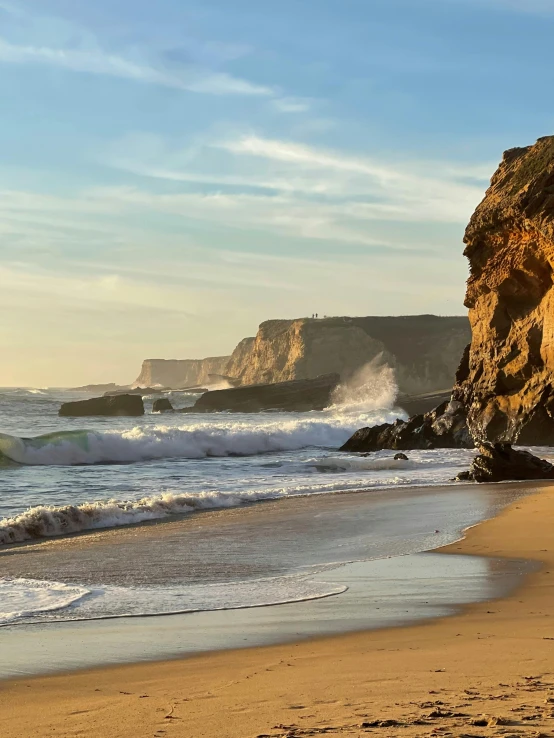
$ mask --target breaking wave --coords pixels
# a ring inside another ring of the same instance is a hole
[[[7,544],[104,528],[115,527],[155,520],[199,510],[235,507],[243,503],[276,498],[275,491],[263,492],[259,491],[236,494],[225,494],[217,492],[206,492],[195,494],[177,494],[168,492],[134,501],[98,501],[77,505],[55,506],[37,506],[26,511],[17,516],[0,520],[0,545]]]
[[[274,452],[292,451],[311,447],[336,448],[343,444],[354,431],[363,426],[393,421],[399,415],[389,410],[360,413],[323,412],[285,417],[226,421],[221,418],[188,423],[182,426],[138,426],[130,430],[90,431],[85,430],[57,432],[29,439],[0,434],[0,454],[13,462],[26,465],[84,465],[133,462],[167,458],[185,458],[196,459],[208,457],[248,456]]]
[[[339,479],[326,483],[300,484],[288,487],[276,487],[264,489],[245,489],[234,493],[213,491],[194,493],[184,493],[166,492],[137,500],[115,500],[87,502],[77,505],[53,506],[35,506],[11,518],[0,519],[0,546],[87,531],[123,526],[164,519],[197,511],[239,507],[246,504],[296,495],[321,494],[358,489],[369,484],[368,480],[347,481]],[[393,476],[389,483],[401,483],[401,479]],[[329,465],[329,470],[341,471],[341,467]],[[317,468],[319,462],[314,461],[311,465]]]

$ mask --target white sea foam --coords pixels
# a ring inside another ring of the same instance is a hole
[[[345,585],[331,582],[312,581],[314,576],[324,570],[335,566],[322,566],[305,573],[241,581],[208,584],[178,585],[159,587],[122,587],[116,586],[94,587],[82,592],[88,596],[74,594],[72,601],[68,594],[58,594],[80,589],[61,584],[31,580],[8,580],[5,591],[12,592],[16,603],[26,596],[36,604],[36,609],[12,611],[6,619],[0,612],[0,625],[11,624],[15,621],[34,622],[89,620],[173,614],[220,610],[244,609],[319,599],[343,593],[349,588]],[[58,601],[58,607],[44,608],[36,598],[36,591],[52,594]],[[52,610],[48,615],[42,615],[47,609]]]
[[[372,457],[346,455],[328,456],[309,460],[304,463],[320,469],[338,470],[347,471],[395,471],[415,469],[418,465],[415,461],[396,459],[389,457],[381,458],[373,456]]]
[[[39,613],[52,612],[63,609],[77,602],[87,595],[90,591],[82,587],[69,585],[57,582],[44,581],[20,578],[16,579],[8,578],[0,578],[0,624],[7,624],[23,618],[35,616]]]

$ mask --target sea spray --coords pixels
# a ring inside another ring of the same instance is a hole
[[[394,369],[385,363],[383,355],[379,355],[356,371],[346,382],[342,383],[334,390],[332,398],[334,407],[343,411],[361,411],[373,408],[393,408],[398,392],[398,388]]]

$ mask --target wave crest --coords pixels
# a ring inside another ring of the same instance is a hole
[[[267,453],[292,451],[311,447],[336,448],[342,445],[354,431],[363,426],[393,421],[399,415],[389,410],[362,412],[345,412],[335,408],[331,411],[309,413],[304,416],[294,415],[290,418],[270,417],[226,420],[224,415],[209,419],[193,420],[182,426],[138,426],[130,430],[92,431],[87,430],[59,432],[28,439],[0,434],[0,454],[14,462],[27,465],[76,465],[137,462],[165,458],[188,458],[195,459],[208,457],[247,456]]]

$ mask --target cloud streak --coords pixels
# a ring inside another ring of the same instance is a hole
[[[46,65],[74,72],[107,76],[186,91],[215,95],[273,96],[274,92],[271,88],[253,83],[221,72],[215,72],[192,67],[177,73],[153,66],[137,62],[119,55],[106,52],[99,48],[84,49],[78,48],[53,48],[48,46],[26,45],[16,45],[0,37],[0,62],[11,64],[30,65]]]
[[[112,147],[107,156],[110,165],[136,175],[174,183],[178,182],[212,191],[197,193],[193,211],[198,215],[210,204],[229,211],[233,208],[251,206],[253,211],[266,213],[269,206],[296,214],[303,212],[310,218],[317,210],[318,220],[327,224],[332,217],[366,220],[465,223],[484,193],[491,166],[405,160],[400,163],[375,160],[342,152],[312,147],[300,143],[251,135],[220,141],[205,142],[183,150],[169,147],[161,138],[135,134]],[[194,199],[194,193],[183,193],[182,202]]]

